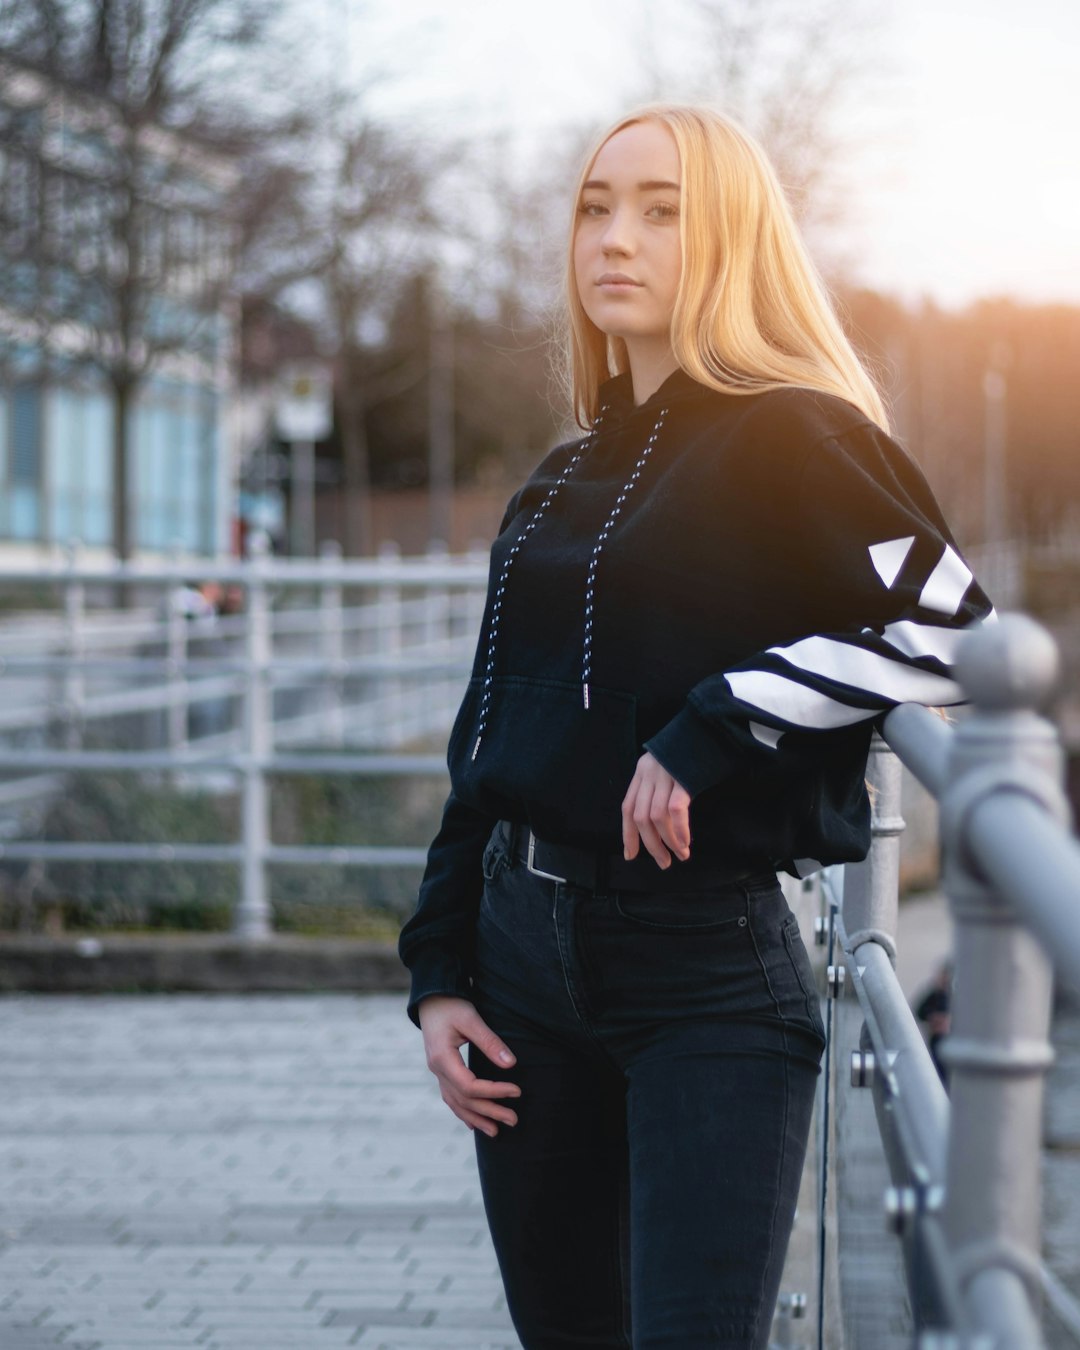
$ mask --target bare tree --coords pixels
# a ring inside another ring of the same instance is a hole
[[[688,28],[678,68],[666,62],[652,42],[641,73],[651,98],[669,92],[712,101],[732,114],[760,138],[776,165],[793,206],[805,228],[824,237],[845,216],[845,173],[859,144],[854,119],[845,117],[859,92],[884,76],[884,62],[872,52],[872,40],[883,20],[882,7],[873,0],[855,7],[847,0],[689,0],[683,12]],[[687,60],[687,49],[697,54]]]
[[[63,347],[67,359],[94,366],[106,378],[113,401],[113,545],[119,559],[132,555],[130,413],[138,391],[149,374],[171,358],[212,366],[222,359],[222,311],[230,284],[236,243],[231,204],[240,174],[238,159],[255,141],[255,119],[238,113],[217,92],[224,53],[250,52],[262,36],[273,7],[254,0],[5,0],[0,5],[0,54],[6,54],[5,94],[39,115],[6,120],[3,137],[8,170],[14,165],[19,192],[5,192],[0,228],[8,269],[2,301],[34,327],[42,351]],[[23,289],[12,294],[13,277]]]
[[[447,158],[445,145],[428,153],[364,112],[364,90],[346,95],[335,92],[320,104],[318,141],[303,146],[302,158],[287,152],[268,173],[267,191],[273,193],[275,182],[292,195],[295,211],[276,214],[277,226],[247,249],[239,276],[245,291],[277,297],[316,324],[328,359],[334,363],[337,425],[341,443],[345,504],[343,546],[350,556],[368,552],[373,539],[370,505],[371,473],[366,419],[374,406],[422,384],[427,372],[427,357],[388,342],[388,328],[417,278],[431,272],[439,224],[431,204],[433,186]],[[427,321],[419,309],[415,317],[418,329]]]

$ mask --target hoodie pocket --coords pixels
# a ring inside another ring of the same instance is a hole
[[[474,757],[483,681],[472,679],[451,735],[448,757],[455,794],[498,816],[519,819],[523,808],[537,836],[571,842],[621,835],[621,805],[640,755],[636,724],[636,698],[631,694],[590,685],[590,708],[584,708],[581,684],[506,675],[493,679],[485,728]]]

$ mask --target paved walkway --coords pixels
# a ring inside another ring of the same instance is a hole
[[[480,1202],[471,1134],[448,1113],[424,1064],[419,1034],[403,1016],[404,995],[180,995],[149,996],[14,995],[0,998],[0,1347],[4,1350],[180,1350],[302,1350],[350,1346],[386,1350],[520,1350],[507,1315]],[[1072,1288],[1079,1289],[1075,1217],[1080,1211],[1080,1018],[1066,1022],[1048,1115],[1046,1241],[1051,1264]],[[901,912],[899,976],[910,998],[951,943],[942,902],[929,898],[906,904]],[[784,1287],[810,1288],[804,1271]]]
[[[197,1346],[210,1350],[280,1350],[356,1346],[371,1350],[509,1350],[516,1347],[480,1205],[471,1133],[451,1117],[423,1066],[419,1034],[404,1017],[402,996],[169,996],[151,997],[14,996],[0,1000],[0,1342],[4,1350],[161,1350]]]

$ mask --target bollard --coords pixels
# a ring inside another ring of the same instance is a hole
[[[243,852],[242,891],[234,919],[234,933],[247,940],[264,940],[272,937],[271,913],[266,894],[265,856],[270,834],[265,762],[272,748],[272,691],[268,683],[271,649],[269,589],[264,574],[269,545],[264,533],[257,531],[250,536],[251,567],[247,584],[245,731],[246,755],[243,770],[242,809]]]
[[[1057,651],[1048,633],[1025,615],[1009,615],[967,636],[958,646],[956,673],[975,709],[957,725],[949,758],[941,812],[945,886],[955,923],[955,967],[951,1034],[942,1049],[951,1071],[951,1106],[947,1152],[944,1230],[972,1329],[990,1333],[1000,1350],[1039,1346],[1040,1150],[1044,1075],[1053,1057],[1048,1038],[1051,1001],[1051,970],[1046,954],[981,872],[966,846],[970,824],[982,801],[1006,792],[1035,798],[1053,814],[1066,819],[1060,744],[1054,728],[1034,711],[1048,698],[1057,676]]]

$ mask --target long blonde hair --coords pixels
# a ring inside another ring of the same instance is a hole
[[[739,395],[796,385],[843,397],[888,432],[889,420],[882,398],[842,329],[820,276],[806,249],[775,172],[759,143],[727,116],[709,107],[657,104],[634,111],[603,132],[588,155],[575,194],[566,281],[569,328],[569,385],[574,411],[581,426],[590,426],[598,413],[600,384],[629,367],[623,339],[606,336],[586,316],[575,283],[573,247],[582,187],[603,144],[620,129],[645,121],[659,122],[671,132],[678,148],[682,177],[680,224],[682,270],[672,321],[671,345],[679,366],[696,381],[722,392]]]

